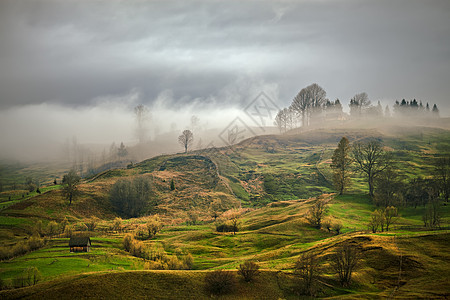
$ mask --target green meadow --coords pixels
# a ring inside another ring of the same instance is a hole
[[[51,184],[41,188],[41,194],[12,191],[2,192],[0,196],[0,239],[3,245],[11,246],[29,239],[35,233],[38,221],[44,229],[54,220],[59,224],[66,218],[75,234],[89,235],[92,242],[91,251],[86,253],[69,253],[69,238],[62,233],[46,234],[44,247],[0,262],[0,279],[4,290],[0,292],[1,298],[43,298],[46,294],[55,297],[140,298],[167,298],[206,299],[212,296],[205,291],[205,275],[213,270],[224,269],[234,273],[239,280],[231,294],[216,297],[220,299],[298,299],[294,269],[295,263],[304,253],[317,253],[322,267],[319,297],[338,299],[384,298],[446,298],[450,292],[445,279],[449,277],[450,205],[441,206],[441,229],[431,230],[424,227],[422,218],[426,210],[424,206],[410,207],[398,206],[399,214],[388,232],[371,233],[368,228],[372,213],[377,208],[369,196],[365,177],[355,170],[352,175],[352,184],[344,195],[336,195],[331,179],[331,157],[338,141],[344,135],[357,142],[380,136],[387,150],[392,152],[395,166],[405,183],[411,178],[432,176],[433,168],[430,162],[450,148],[450,132],[439,129],[419,128],[419,132],[384,133],[367,130],[339,129],[252,138],[237,145],[232,149],[220,148],[204,154],[197,152],[185,155],[164,155],[144,161],[126,169],[106,171],[85,180],[80,185],[80,195],[70,207],[61,192],[61,186]],[[112,229],[116,215],[109,200],[110,187],[119,179],[137,176],[151,177],[154,196],[146,209],[149,215],[159,215],[164,225],[154,238],[141,240],[145,247],[157,250],[172,258],[181,253],[190,253],[193,258],[192,270],[146,270],[146,259],[133,256],[124,250],[123,238],[148,222],[148,216],[122,220],[120,232]],[[330,265],[330,259],[337,248],[345,242],[354,245],[362,255],[350,286],[342,289]],[[312,226],[306,218],[308,211],[319,199],[327,203],[325,217],[342,222],[341,234]],[[261,267],[261,273],[254,282],[246,283],[235,273],[239,265],[248,260],[255,262]],[[29,267],[36,267],[42,277],[35,286],[13,289],[12,285]],[[216,232],[217,224],[229,222],[227,215],[234,215],[238,221],[239,232]],[[87,232],[84,224],[94,218],[97,224],[95,230]],[[217,221],[211,216],[212,202],[220,206]],[[171,191],[169,182],[173,179],[176,189]]]

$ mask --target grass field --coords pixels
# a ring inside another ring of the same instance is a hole
[[[428,231],[423,228],[424,207],[399,207],[399,216],[389,232],[370,234],[367,226],[372,212],[377,208],[367,195],[367,185],[364,177],[354,171],[352,185],[346,195],[335,196],[331,182],[330,159],[337,142],[344,134],[354,141],[364,140],[374,136],[382,139],[395,158],[395,164],[404,179],[432,174],[430,162],[450,144],[449,131],[422,128],[417,132],[388,133],[360,130],[337,129],[332,131],[305,132],[299,135],[264,136],[247,140],[230,150],[223,148],[201,153],[161,156],[136,164],[130,169],[111,170],[89,178],[80,185],[81,194],[70,207],[63,197],[59,186],[49,185],[41,188],[42,195],[17,190],[0,193],[0,239],[4,245],[11,245],[27,238],[33,233],[36,222],[41,221],[44,228],[52,219],[60,223],[65,217],[74,228],[82,227],[87,218],[97,217],[99,221],[96,232],[90,232],[93,250],[88,253],[69,253],[67,237],[50,238],[45,247],[22,256],[0,262],[0,281],[9,285],[29,267],[36,266],[44,278],[36,286],[0,292],[1,298],[43,297],[46,293],[55,297],[77,295],[82,297],[121,298],[175,297],[207,299],[211,296],[204,290],[204,277],[207,271],[218,269],[236,271],[237,267],[246,260],[256,261],[264,271],[256,282],[250,284],[239,281],[234,292],[222,299],[279,299],[299,299],[293,288],[294,282],[292,272],[295,262],[303,253],[312,252],[318,253],[324,267],[320,297],[349,298],[376,298],[383,297],[416,298],[444,298],[450,296],[450,291],[445,281],[449,277],[450,205],[442,206],[442,226],[445,230]],[[143,241],[146,246],[160,249],[170,256],[183,251],[191,253],[194,259],[193,271],[144,271],[144,260],[132,256],[123,250],[122,239],[127,230],[131,232],[138,224],[145,224],[146,218],[123,220],[125,232],[118,233],[110,231],[115,214],[109,201],[109,188],[121,177],[144,175],[151,179],[158,201],[152,212],[160,214],[165,226],[155,238]],[[329,257],[342,242],[352,243],[360,250],[362,257],[352,285],[346,289],[340,288],[335,276],[329,267]],[[318,196],[328,202],[327,216],[342,221],[343,227],[341,235],[313,227],[305,220],[305,215]],[[239,230],[236,234],[216,232],[209,205],[214,201],[220,203],[224,211],[234,207],[239,214]],[[197,225],[188,224],[188,213],[191,209],[197,213],[200,221]],[[171,192],[169,184],[173,178],[176,188]]]

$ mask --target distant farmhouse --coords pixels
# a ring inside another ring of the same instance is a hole
[[[90,250],[91,245],[91,241],[89,237],[72,237],[69,242],[70,252],[89,252]]]

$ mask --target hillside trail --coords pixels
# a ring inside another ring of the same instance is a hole
[[[220,173],[218,164],[209,156],[207,155],[200,155],[203,157],[211,161],[213,164],[215,168],[215,171],[216,175],[226,187],[233,196],[237,199],[238,199],[234,192],[229,184],[228,180],[223,176]],[[240,205],[241,207],[241,202],[239,198]]]

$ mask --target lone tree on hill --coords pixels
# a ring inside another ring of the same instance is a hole
[[[347,138],[343,136],[339,143],[337,148],[336,148],[332,157],[332,162],[331,167],[334,172],[333,177],[333,181],[335,186],[338,190],[340,195],[342,195],[347,187],[350,185],[350,171],[352,160],[350,156],[351,147]]]
[[[359,258],[359,252],[355,247],[348,244],[343,244],[345,245],[340,246],[332,256],[331,265],[334,270],[338,274],[339,280],[342,286],[348,286],[350,283],[352,274],[354,270],[357,265]]]
[[[294,269],[294,274],[298,276],[300,280],[298,288],[300,293],[312,296],[316,295],[317,286],[317,282],[319,278],[322,271],[317,255],[313,253],[303,253],[298,259],[295,264]]]
[[[325,201],[322,199],[318,199],[316,202],[308,211],[306,218],[310,223],[312,225],[320,229],[321,228],[321,224],[327,209]]]
[[[376,140],[372,140],[365,143],[361,142],[354,143],[353,148],[353,156],[355,161],[357,165],[357,169],[363,173],[365,173],[368,179],[369,189],[369,194],[373,200],[374,194],[374,180],[377,175],[385,170],[389,165],[390,160],[390,156],[383,149],[382,143]]]
[[[73,199],[79,194],[78,187],[78,185],[81,179],[79,175],[77,174],[75,170],[71,169],[68,173],[69,174],[64,175],[62,180],[63,188],[63,193],[67,200],[69,200],[69,205],[71,204]]]
[[[180,136],[178,138],[179,143],[184,147],[185,151],[186,154],[188,150],[194,139],[193,133],[189,130],[184,130]]]

